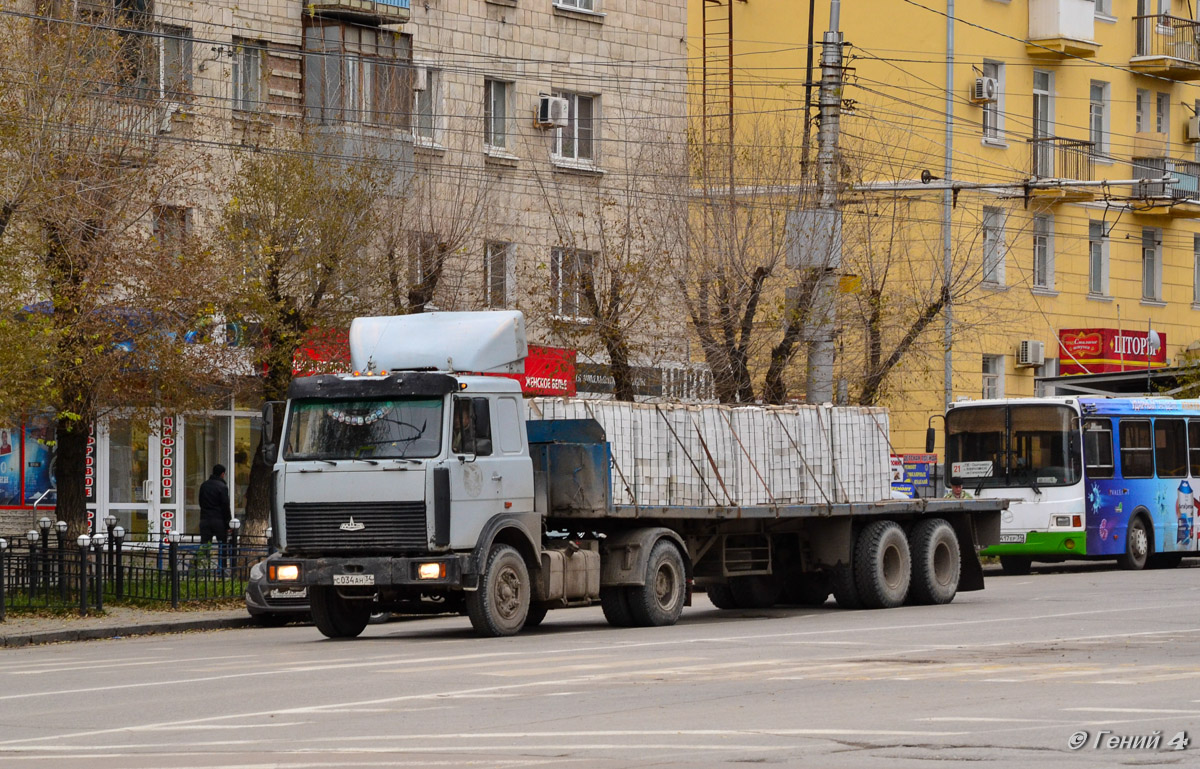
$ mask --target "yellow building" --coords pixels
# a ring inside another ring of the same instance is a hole
[[[841,130],[844,199],[884,201],[897,216],[892,230],[907,251],[904,261],[937,285],[948,263],[953,286],[951,335],[952,387],[944,387],[946,319],[943,313],[920,332],[920,341],[889,376],[882,403],[892,406],[895,450],[921,451],[926,423],[949,399],[1036,395],[1035,377],[1123,368],[1145,370],[1149,327],[1166,343],[1150,367],[1173,363],[1200,343],[1200,214],[1200,24],[1182,0],[861,0],[842,4],[840,19],[845,69]],[[765,115],[792,112],[803,120],[809,28],[808,4],[787,0],[692,0],[688,22],[697,113],[708,110],[710,130],[720,133],[721,121],[710,116],[729,108],[737,135]],[[830,0],[816,0],[812,82],[820,79],[821,38],[829,23]],[[863,356],[842,355],[836,374],[854,389]],[[853,213],[846,211],[846,253],[865,247],[851,235]],[[852,312],[839,319],[843,339],[856,338]],[[909,319],[897,313],[892,337],[907,328]],[[951,224],[948,250],[941,227],[948,209]],[[942,191],[946,179],[962,186],[954,194]],[[1070,352],[1060,353],[1060,336],[1069,336]],[[856,269],[872,271],[874,252]]]

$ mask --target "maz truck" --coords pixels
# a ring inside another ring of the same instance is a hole
[[[428,314],[356,319],[350,328],[351,373],[298,377],[292,381],[278,434],[274,429],[275,403],[264,408],[265,435],[281,437],[263,449],[273,469],[272,525],[282,556],[268,562],[268,584],[281,588],[308,588],[314,622],[327,638],[357,637],[373,612],[428,606],[465,612],[479,636],[508,636],[540,623],[550,609],[599,604],[613,626],[674,625],[698,585],[718,608],[765,607],[781,601],[819,606],[832,594],[842,608],[878,608],[950,602],[958,591],[984,588],[977,549],[998,542],[1004,500],[900,500],[885,498],[888,476],[864,498],[844,489],[811,502],[777,489],[819,466],[838,472],[829,455],[839,413],[827,405],[748,413],[782,427],[795,451],[751,451],[758,436],[736,434],[722,447],[700,427],[702,422],[734,425],[748,415],[699,406],[676,409],[671,422],[662,406],[640,406],[662,429],[641,428],[637,462],[618,462],[601,423],[592,418],[533,418],[513,373],[520,372],[527,351],[523,315],[506,311]],[[844,474],[875,472],[860,454],[872,437],[841,428],[837,447]],[[679,476],[693,472],[711,498],[685,497]],[[804,416],[818,437],[802,440],[787,423]],[[741,487],[729,468],[740,462]],[[662,477],[656,493],[645,478]],[[689,502],[671,505],[672,493]]]

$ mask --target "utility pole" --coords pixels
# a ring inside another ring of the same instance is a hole
[[[819,122],[817,165],[818,179],[817,221],[822,226],[831,225],[832,231],[823,263],[815,266],[819,273],[813,299],[813,322],[808,335],[806,399],[811,405],[834,401],[834,374],[838,272],[841,266],[841,239],[842,223],[838,203],[838,182],[840,173],[839,128],[843,76],[842,59],[842,36],[840,32],[840,0],[831,0],[829,29],[824,36],[822,50],[822,75],[819,97]]]
[[[954,12],[954,0],[947,0],[946,29],[946,49],[947,53],[946,68],[944,159],[943,178],[948,185],[953,177],[953,143],[954,109],[953,95],[954,85]],[[952,304],[948,295],[944,307],[943,343],[944,347],[944,403],[947,410],[953,399],[953,331],[954,321]],[[953,266],[953,257],[951,231],[952,225],[951,215],[954,199],[953,192],[947,188],[943,193],[942,210],[943,265],[943,287],[949,288]]]

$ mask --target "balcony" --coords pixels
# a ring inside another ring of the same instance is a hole
[[[1096,56],[1100,45],[1094,41],[1095,0],[1029,0],[1029,26],[1026,50],[1029,56],[1042,59],[1063,59],[1069,57],[1091,58]]]
[[[354,122],[317,124],[312,128],[313,136],[321,152],[329,157],[331,163],[343,166],[358,162],[377,164],[392,171],[391,183],[402,186],[411,175],[413,167],[413,136],[405,129],[366,125]]]
[[[1089,187],[1071,187],[1071,182],[1092,181],[1094,177],[1095,146],[1093,142],[1081,140],[1073,140],[1060,137],[1036,137],[1029,140],[1030,152],[1030,181],[1037,183],[1057,182],[1058,184],[1031,189],[1030,195],[1042,199],[1056,199],[1065,201],[1091,200],[1094,196]]]
[[[314,16],[346,19],[351,21],[381,25],[403,24],[410,20],[410,0],[305,0],[304,7],[305,11]]]
[[[1130,68],[1139,73],[1183,81],[1200,79],[1200,46],[1197,41],[1200,34],[1200,22],[1165,14],[1134,16],[1136,33],[1136,54],[1130,61]]]
[[[1131,193],[1135,213],[1147,215],[1162,215],[1180,218],[1200,218],[1200,163],[1159,157],[1134,157],[1132,167],[1133,174],[1131,178],[1156,179],[1169,175],[1175,182],[1141,182],[1132,186]]]

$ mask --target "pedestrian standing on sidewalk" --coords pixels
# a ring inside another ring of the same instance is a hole
[[[198,496],[198,502],[200,509],[200,536],[202,545],[215,541],[222,545],[226,543],[230,529],[229,524],[232,517],[231,512],[229,490],[225,479],[226,469],[221,463],[213,466],[212,475],[200,485]]]

